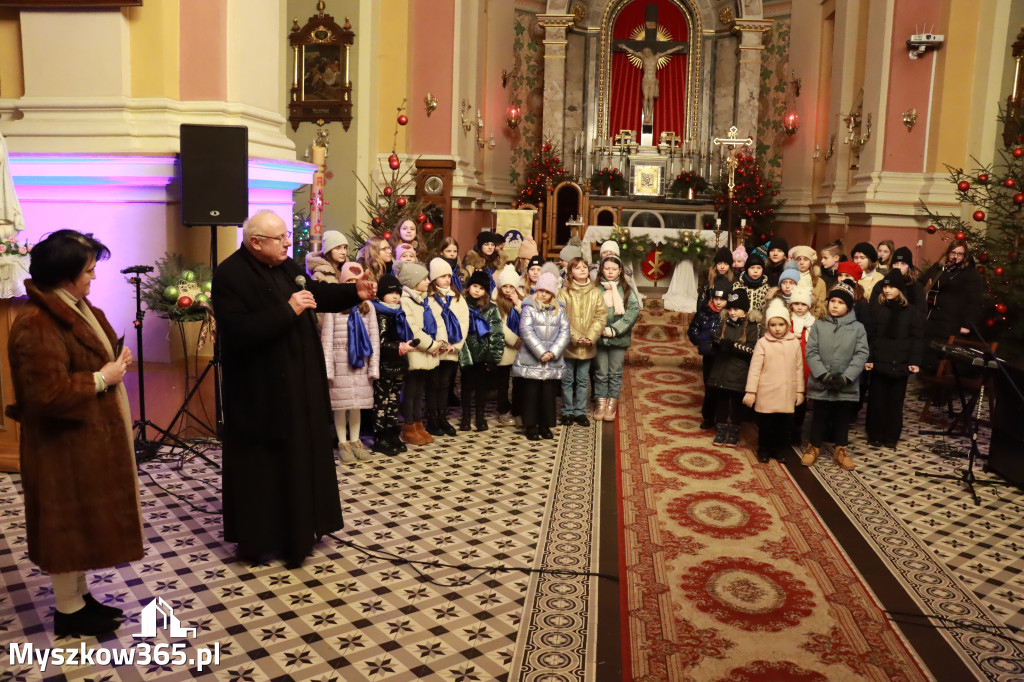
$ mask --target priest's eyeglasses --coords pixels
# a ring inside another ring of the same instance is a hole
[[[292,236],[292,231],[286,231],[283,235],[279,236],[270,236],[257,234],[252,236],[277,241],[280,245],[285,240],[289,240]]]

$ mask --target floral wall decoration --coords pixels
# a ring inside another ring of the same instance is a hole
[[[769,176],[780,174],[784,147],[787,136],[783,130],[782,123],[787,104],[787,97],[792,95],[791,75],[789,64],[791,16],[775,17],[771,37],[762,53],[760,90],[756,156],[758,162]],[[806,119],[810,112],[799,111],[802,118]]]
[[[542,141],[543,96],[543,46],[537,30],[537,14],[517,9],[515,15],[513,51],[514,69],[519,74],[508,85],[513,97],[520,103],[522,120],[516,132],[512,150],[509,181],[514,186],[520,186],[534,156]]]

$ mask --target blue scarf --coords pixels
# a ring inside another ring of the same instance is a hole
[[[348,326],[348,362],[351,367],[356,369],[364,367],[366,358],[372,356],[373,352],[371,341],[366,327],[358,308],[354,307],[349,311]]]
[[[480,309],[474,305],[469,306],[469,334],[474,334],[482,339],[488,335],[491,331],[491,327],[489,323],[484,317]]]
[[[453,296],[438,295],[439,302],[442,307],[441,317],[445,325],[449,344],[455,344],[462,340],[463,336],[457,317],[450,307]]]
[[[429,296],[425,296],[422,301],[421,304],[424,309],[423,318],[423,331],[432,339],[436,339],[437,329],[436,321],[429,304]]]
[[[509,311],[506,320],[506,327],[517,336],[519,336],[521,315],[517,309],[513,308]]]
[[[396,309],[388,306],[376,300],[372,300],[372,304],[379,314],[387,315],[394,318],[396,328],[400,341],[405,342],[411,341],[414,337],[406,316],[404,310],[400,307]]]
[[[488,294],[495,291],[496,287],[496,283],[494,279],[494,275],[497,269],[493,268],[482,268],[482,271],[487,274],[490,282],[490,285],[488,290]]]

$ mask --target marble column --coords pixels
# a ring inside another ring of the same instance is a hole
[[[761,54],[764,49],[763,40],[765,33],[771,30],[772,20],[740,19],[735,22],[734,32],[739,34],[737,74],[736,78],[737,84],[735,107],[735,123],[741,137],[749,137],[753,139],[755,149],[758,123],[761,70]]]
[[[574,14],[538,14],[538,23],[545,29],[544,46],[544,96],[543,119],[543,136],[545,140],[549,139],[556,144],[560,144],[564,139],[565,86],[567,30],[574,20]]]

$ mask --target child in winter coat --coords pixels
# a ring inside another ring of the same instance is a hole
[[[636,293],[623,278],[624,271],[621,260],[615,257],[609,257],[602,260],[600,286],[603,290],[603,298],[607,313],[605,326],[597,345],[594,395],[598,402],[594,416],[595,420],[614,421],[617,415],[617,407],[621,389],[625,354],[631,344],[632,330],[640,313],[640,302]]]
[[[809,376],[809,371],[806,361],[806,345],[811,328],[817,319],[811,314],[812,298],[810,292],[806,289],[794,290],[790,302],[791,330],[800,343],[803,368],[802,386],[806,395],[806,383]],[[790,444],[798,446],[803,443],[802,432],[805,419],[807,405],[806,400],[795,407],[792,423]]]
[[[537,282],[542,272],[544,261],[539,255],[534,255],[528,262],[522,275],[519,288],[521,297],[524,299],[534,293]]]
[[[709,299],[695,314],[688,329],[688,338],[697,350],[702,359],[702,370],[705,389],[701,411],[702,419],[700,430],[710,429],[715,423],[715,412],[717,405],[717,395],[714,387],[709,384],[709,378],[717,349],[713,341],[720,336],[722,313],[727,302],[727,297],[732,289],[732,282],[724,275],[719,277],[709,294]]]
[[[754,409],[758,417],[758,460],[765,464],[772,458],[781,458],[791,427],[791,418],[795,408],[804,402],[803,358],[799,342],[791,330],[790,312],[781,300],[773,300],[766,310],[767,331],[755,346],[748,373],[743,401],[745,405]]]
[[[715,251],[715,261],[712,267],[708,270],[705,281],[701,285],[698,291],[697,302],[697,311],[703,310],[711,297],[713,291],[719,283],[719,279],[723,278],[729,283],[728,290],[731,290],[735,278],[731,266],[732,256],[727,247],[721,247]]]
[[[466,284],[465,299],[468,307],[469,321],[466,339],[459,357],[462,375],[462,396],[461,401],[462,417],[459,430],[470,431],[472,423],[472,411],[475,407],[477,431],[487,431],[488,427],[485,415],[485,408],[489,391],[494,387],[495,369],[502,358],[504,347],[504,338],[500,314],[496,305],[492,302],[487,288],[490,282],[486,274],[479,270],[471,275]]]
[[[904,402],[909,374],[919,372],[923,354],[923,318],[918,310],[909,304],[905,294],[909,283],[898,268],[893,268],[874,289],[881,291],[869,307],[870,314],[867,329],[869,356],[865,369],[871,373],[871,387],[867,401],[866,430],[869,446],[895,448],[902,432]]]
[[[793,266],[782,271],[777,277],[777,286],[773,286],[768,292],[768,305],[773,300],[778,299],[788,308],[793,293],[797,287],[800,280],[800,272],[795,266],[795,262],[789,262]]]
[[[863,273],[859,265],[853,261],[846,261],[840,263],[837,267],[837,274],[838,282],[846,282],[854,291],[854,301],[853,310],[856,320],[862,324],[867,324],[869,315],[868,302],[865,298],[862,290],[858,285]],[[818,315],[819,319],[825,315]]]
[[[412,220],[405,218],[395,225],[391,231],[391,236],[389,242],[392,248],[395,261],[399,261],[399,247],[403,245],[408,245],[412,250],[417,260],[425,257],[424,241],[421,237],[417,224]]]
[[[737,287],[728,297],[719,336],[715,340],[717,347],[716,356],[708,382],[717,389],[716,422],[716,435],[712,444],[718,446],[735,447],[738,443],[739,432],[743,414],[742,401],[746,386],[746,380],[754,347],[760,336],[759,313],[750,311],[750,302],[745,289]]]
[[[862,242],[854,246],[851,252],[851,259],[862,269],[863,273],[858,283],[863,292],[865,299],[870,301],[876,283],[880,282],[884,275],[877,270],[878,254],[874,246],[867,242]]]
[[[558,294],[559,302],[563,304],[570,326],[570,342],[564,353],[566,367],[562,381],[563,403],[561,425],[578,424],[584,426],[589,426],[586,410],[591,360],[597,353],[597,343],[605,327],[608,314],[602,293],[590,278],[589,265],[581,256],[569,261],[566,284]]]
[[[429,375],[438,368],[438,357],[443,343],[437,339],[437,328],[440,321],[440,310],[426,294],[430,282],[427,268],[418,263],[404,263],[399,267],[397,276],[403,287],[401,304],[413,337],[408,355],[409,370],[406,376],[402,400],[402,413],[405,420],[401,438],[410,445],[422,445],[431,443],[435,440],[425,429],[422,419]]]
[[[512,385],[512,396],[510,401],[509,392],[512,365],[521,345],[519,334],[522,296],[518,284],[521,278],[511,264],[507,264],[498,275],[495,302],[501,317],[504,345],[502,356],[495,371],[495,384],[498,389],[497,407],[499,414],[498,423],[503,426],[512,426],[516,424],[516,418],[521,414],[518,401],[521,379],[516,379]]]
[[[770,286],[773,288],[779,286],[780,278],[784,271],[789,268],[788,261],[788,255],[789,249],[788,242],[782,238],[774,237],[764,246],[767,253],[764,270]]]
[[[379,378],[379,334],[376,316],[371,305],[365,301],[347,312],[325,314],[321,330],[321,341],[324,353],[332,407],[342,461],[348,463],[369,459],[372,453],[360,441],[361,410],[374,407],[373,381]],[[340,283],[353,283],[364,275],[362,267],[354,262],[343,265],[339,277]]]
[[[746,265],[749,255],[743,244],[741,244],[732,252],[733,261],[732,266],[734,274],[734,280],[745,272]]]
[[[767,278],[763,273],[764,260],[756,251],[747,258],[745,270],[734,283],[734,290],[744,289],[749,303],[749,310],[761,314],[767,302],[767,296],[770,289]]]
[[[828,315],[815,323],[808,338],[806,358],[810,373],[807,389],[807,397],[815,401],[809,443],[800,464],[811,467],[817,459],[827,431],[831,427],[835,451],[834,458],[837,465],[846,470],[853,470],[855,466],[847,451],[850,415],[859,398],[859,379],[869,355],[866,329],[851,313],[854,301],[854,288],[847,283],[841,281],[829,294],[827,303]]]
[[[522,344],[514,362],[512,372],[513,376],[522,378],[522,417],[528,440],[550,439],[554,437],[550,427],[555,424],[556,394],[564,373],[564,361],[562,356],[570,340],[569,323],[562,305],[556,298],[559,286],[555,276],[550,273],[543,273],[538,281],[535,293],[523,301],[520,323],[520,334]]]
[[[464,282],[467,276],[461,269],[458,262],[459,250],[459,244],[453,237],[445,237],[440,244],[436,256],[448,263],[452,270],[452,275],[451,288],[460,293],[464,291]]]
[[[815,250],[808,246],[795,246],[790,251],[790,257],[796,264],[799,273],[798,288],[805,288],[809,290],[815,303],[811,313],[820,318],[826,313],[825,304],[828,290],[825,283],[818,274],[818,269],[814,267],[817,256]]]
[[[824,280],[827,292],[830,291],[838,282],[838,275],[837,268],[843,257],[843,244],[839,239],[828,244],[820,250],[819,267],[818,275]]]
[[[437,326],[437,339],[441,346],[438,356],[438,366],[428,378],[426,401],[428,416],[426,431],[433,436],[454,436],[457,432],[447,420],[448,399],[459,364],[460,354],[468,332],[469,312],[465,297],[451,289],[452,269],[443,258],[433,258],[429,266],[430,283],[427,290],[431,303],[439,312]]]
[[[476,271],[482,271],[487,274],[489,282],[488,293],[494,290],[496,272],[503,268],[505,263],[501,248],[505,244],[502,237],[490,231],[483,231],[477,234],[476,244],[473,250],[467,253],[463,261],[463,267],[466,277],[471,275]]]
[[[389,242],[380,237],[370,237],[358,253],[358,260],[364,269],[366,278],[377,283],[384,274],[393,274],[393,249]]]
[[[600,247],[598,260],[589,265],[590,271],[590,277],[596,284],[600,279],[600,263],[605,258],[611,256],[621,259],[621,247],[617,241],[610,239],[603,242]],[[638,296],[642,307],[644,296],[639,291],[635,281],[632,267],[624,263],[623,268],[625,281]]]
[[[384,275],[378,283],[377,300],[373,301],[379,333],[379,376],[373,387],[375,427],[374,451],[391,456],[407,451],[406,445],[399,438],[398,415],[400,396],[403,380],[410,366],[406,356],[412,349],[411,343],[414,338],[405,313],[401,305],[402,285],[394,275]]]

